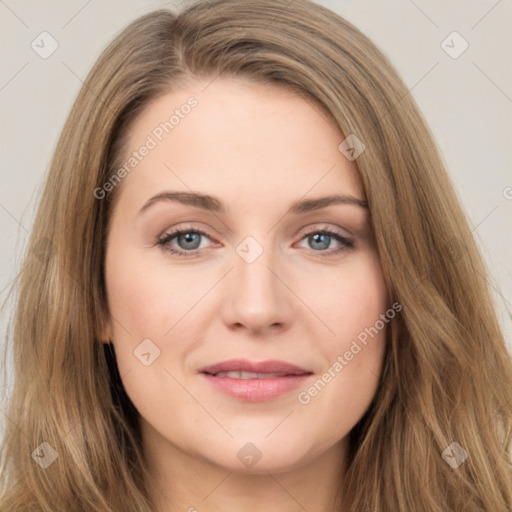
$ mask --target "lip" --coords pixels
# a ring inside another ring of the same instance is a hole
[[[279,360],[268,360],[259,362],[255,362],[244,359],[233,359],[211,365],[200,369],[199,373],[207,373],[213,375],[217,373],[231,371],[240,371],[256,373],[285,373],[289,375],[302,375],[307,373],[311,373],[310,371],[295,365]]]
[[[217,390],[231,397],[248,402],[262,402],[276,398],[301,386],[305,380],[311,376],[312,372],[308,370],[284,361],[274,360],[255,362],[243,359],[234,359],[207,366],[198,371]],[[262,377],[244,379],[225,376],[215,376],[222,372],[248,372],[256,374],[283,374],[267,378]]]

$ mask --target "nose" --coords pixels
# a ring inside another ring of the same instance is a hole
[[[261,254],[252,262],[246,260],[238,254],[234,254],[233,261],[233,270],[228,274],[223,305],[222,315],[224,323],[232,330],[246,330],[250,333],[266,336],[287,330],[291,324],[294,297],[287,283],[286,273],[280,270],[283,265],[278,265],[270,250],[265,248]]]

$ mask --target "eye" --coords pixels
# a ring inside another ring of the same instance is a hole
[[[177,255],[186,257],[195,256],[199,253],[195,251],[205,247],[200,247],[202,237],[209,238],[208,234],[200,230],[185,226],[176,229],[171,232],[166,234],[163,238],[159,239],[157,243],[165,249],[165,250]],[[175,239],[176,239],[177,248],[170,243]]]
[[[346,250],[354,247],[354,242],[340,233],[326,228],[309,231],[301,240],[306,240],[306,242],[312,249],[312,253],[325,253],[325,256],[334,255]],[[338,247],[332,248],[332,242],[338,243]]]
[[[165,234],[165,237],[157,239],[157,244],[162,247],[167,251],[182,257],[191,257],[198,256],[200,252],[205,246],[200,247],[203,238],[211,239],[208,234],[203,231],[188,226],[184,226]],[[326,228],[311,230],[302,236],[301,241],[305,240],[311,247],[310,251],[314,254],[329,256],[334,255],[354,247],[354,242],[340,233]],[[333,242],[339,245],[333,248]]]

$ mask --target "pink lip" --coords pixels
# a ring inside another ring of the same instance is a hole
[[[226,361],[202,368],[199,372],[218,390],[232,397],[249,402],[260,402],[272,399],[299,387],[313,373],[305,369],[283,361],[273,360],[254,362],[242,359]],[[218,377],[214,374],[229,371],[242,371],[256,373],[283,373],[286,375],[270,378],[262,378],[242,379],[223,376]]]
[[[312,373],[310,371],[286,362],[277,360],[270,360],[258,362],[253,362],[243,359],[233,359],[205,367],[199,370],[200,373],[207,373],[213,375],[220,372],[233,371],[242,371],[258,373],[275,373],[279,372],[286,373],[290,375],[300,375]]]

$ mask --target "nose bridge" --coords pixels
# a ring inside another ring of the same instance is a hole
[[[274,273],[270,271],[274,266],[274,250],[270,245],[269,238],[261,241],[257,240],[254,236],[248,236],[236,247],[235,270],[236,292],[239,298],[248,304],[254,302],[251,306],[252,309],[262,309],[266,305],[270,306],[276,299],[276,287],[278,286],[277,279]]]
[[[254,236],[247,236],[236,248],[236,252],[233,256],[233,267],[224,314],[225,322],[232,324],[241,324],[251,330],[260,330],[278,324],[287,324],[290,317],[290,295],[283,283],[276,268],[276,252],[271,246],[270,237],[260,241]]]

